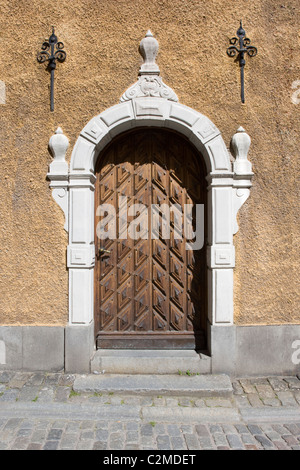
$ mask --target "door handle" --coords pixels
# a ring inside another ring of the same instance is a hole
[[[111,250],[107,250],[102,248],[99,248],[98,255],[99,257],[106,254],[110,254],[111,252]]]

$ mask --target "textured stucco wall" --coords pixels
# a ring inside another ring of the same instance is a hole
[[[135,82],[141,61],[137,48],[149,27],[160,44],[158,61],[164,81],[175,90],[181,102],[207,115],[219,128],[227,145],[238,126],[242,125],[252,138],[250,156],[255,174],[251,195],[239,214],[240,230],[235,237],[237,267],[235,271],[235,321],[239,324],[300,322],[299,303],[299,187],[296,182],[299,172],[300,105],[292,104],[292,82],[300,79],[299,0],[260,0],[233,2],[222,0],[62,0],[57,3],[33,0],[29,2],[0,0],[0,79],[6,83],[6,105],[0,105],[1,118],[0,135],[0,190],[1,212],[0,235],[0,324],[65,324],[67,320],[67,303],[68,283],[66,267],[67,236],[63,228],[63,214],[52,198],[46,176],[51,158],[47,148],[49,139],[59,125],[70,140],[68,157],[80,131],[91,118],[117,102],[127,87]],[[242,106],[239,96],[239,66],[225,54],[229,38],[235,35],[241,17],[251,42],[259,48],[257,57],[246,60],[246,104]],[[55,75],[55,113],[49,111],[49,73],[35,59],[44,39],[49,37],[52,24],[67,53],[67,62],[58,65]]]

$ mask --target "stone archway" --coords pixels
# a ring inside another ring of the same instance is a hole
[[[233,236],[237,231],[236,216],[239,209],[248,197],[252,176],[251,165],[247,158],[250,139],[241,127],[235,135],[232,142],[236,160],[232,166],[229,154],[219,131],[209,119],[195,110],[179,103],[176,95],[161,79],[155,59],[159,45],[149,31],[139,46],[144,59],[140,70],[138,82],[128,89],[123,95],[120,103],[104,111],[89,122],[81,132],[73,150],[69,169],[63,157],[68,144],[60,129],[50,142],[55,158],[50,166],[49,177],[54,197],[66,214],[66,228],[69,232],[67,264],[69,271],[69,316],[70,336],[77,334],[79,325],[89,327],[93,322],[94,316],[93,305],[94,293],[93,288],[95,257],[94,226],[94,198],[95,166],[99,153],[116,136],[130,129],[148,126],[155,128],[169,128],[186,137],[202,155],[205,161],[207,177],[208,233],[207,260],[208,282],[208,310],[207,314],[209,326],[223,326],[233,325],[233,270],[235,263]],[[90,355],[94,342],[93,335],[88,333],[89,345],[85,351],[86,358]],[[82,355],[78,350],[68,353],[70,357]]]

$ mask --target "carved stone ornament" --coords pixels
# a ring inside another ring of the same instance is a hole
[[[178,98],[174,91],[163,82],[161,77],[159,68],[155,61],[158,51],[158,43],[149,29],[147,33],[140,43],[139,51],[144,61],[140,68],[138,81],[128,89],[126,91],[122,96],[120,102],[128,101],[140,97],[155,97],[164,98],[178,103]]]
[[[252,172],[252,167],[251,163],[247,158],[247,157],[251,142],[250,136],[248,135],[243,127],[239,127],[236,132],[232,137],[230,145],[232,153],[235,158],[234,167],[234,171],[236,174],[240,174],[244,175]]]
[[[50,164],[50,168],[55,168],[56,172],[61,169],[66,169],[68,172],[68,166],[65,160],[65,156],[69,145],[69,141],[67,137],[63,133],[62,128],[58,127],[54,135],[52,135],[49,141],[49,147],[51,151],[54,158],[53,162]]]
[[[252,140],[241,125],[231,139],[230,146],[231,151],[235,159],[233,166],[235,185],[233,188],[233,234],[236,234],[238,230],[237,215],[239,210],[248,198],[250,194],[251,180],[253,175],[251,162],[247,159],[251,141]]]
[[[68,230],[68,164],[65,159],[65,157],[69,144],[69,140],[63,133],[62,129],[58,127],[54,135],[52,135],[49,141],[49,147],[54,158],[52,162],[49,166],[49,171],[47,175],[50,182],[50,187],[52,190],[52,196],[64,213],[65,217],[65,223],[64,227],[67,232]]]

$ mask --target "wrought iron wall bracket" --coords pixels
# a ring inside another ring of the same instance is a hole
[[[50,110],[54,112],[54,72],[56,68],[56,61],[60,62],[64,62],[66,58],[66,53],[63,49],[64,47],[64,43],[58,41],[57,37],[54,32],[54,27],[52,27],[52,33],[48,40],[47,40],[42,44],[41,51],[37,54],[37,59],[39,63],[43,63],[48,62],[48,67],[47,67],[50,72]]]
[[[246,37],[246,33],[242,26],[242,21],[240,21],[240,26],[236,33],[238,37],[234,37],[230,39],[230,45],[227,50],[227,55],[230,57],[237,57],[240,66],[241,84],[241,100],[243,104],[245,102],[244,89],[244,67],[246,63],[245,60],[245,54],[248,54],[249,57],[254,57],[257,53],[257,48],[251,45],[250,39]],[[239,45],[239,47],[236,46]]]

